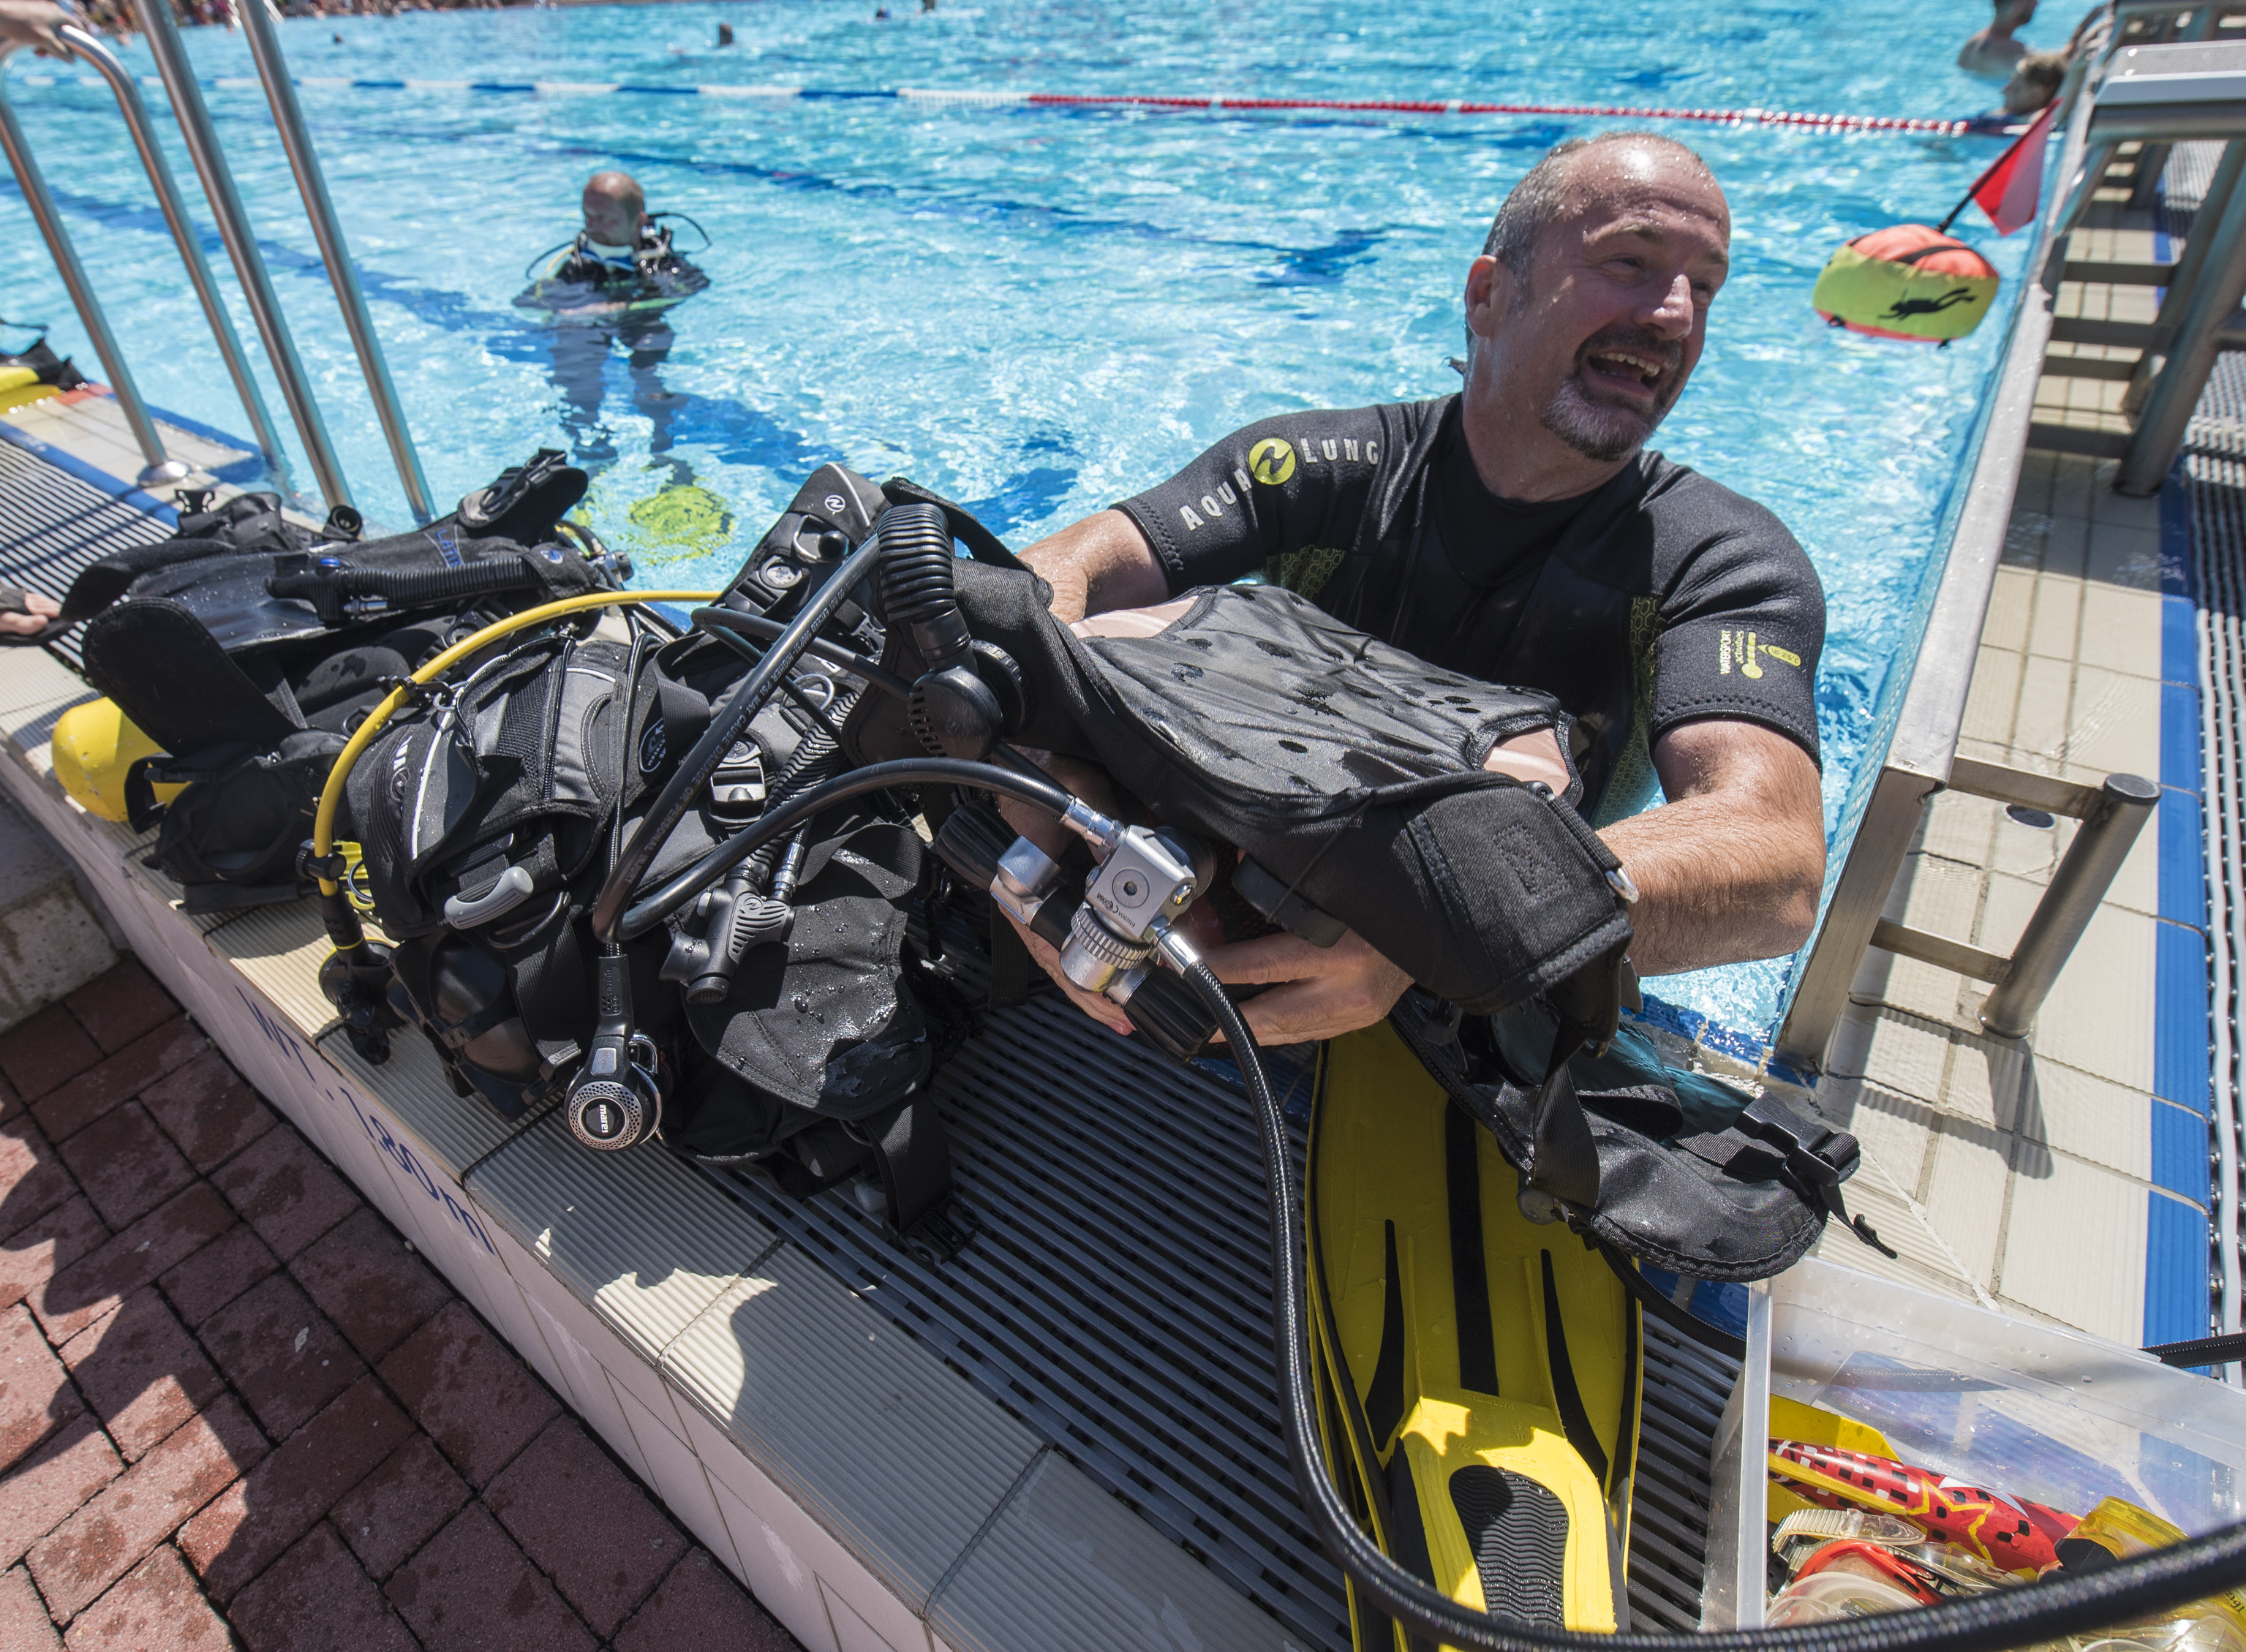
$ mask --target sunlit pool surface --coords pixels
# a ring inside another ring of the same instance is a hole
[[[593,470],[592,520],[637,558],[642,585],[719,584],[813,466],[839,458],[878,478],[902,472],[970,505],[1015,546],[1157,481],[1229,428],[1277,411],[1439,395],[1455,388],[1461,275],[1504,191],[1549,143],[1611,123],[1547,118],[1071,110],[848,99],[817,101],[306,88],[303,100],[435,494],[446,502],[542,445],[568,446]],[[1480,0],[1206,4],[1206,0],[978,0],[872,22],[873,0],[739,1],[288,22],[280,33],[296,75],[1616,103],[1950,118],[1988,109],[1995,93],[1950,65],[1969,17],[1937,0],[1746,0],[1494,7]],[[1937,221],[1999,147],[1990,140],[1676,124],[1721,176],[1735,214],[1733,265],[1698,374],[1658,445],[1779,513],[1824,575],[1831,633],[1820,684],[1827,820],[1835,829],[1909,662],[1931,560],[2004,332],[2002,316],[1946,350],[1831,332],[1807,306],[1811,282],[1840,241],[1897,221]],[[226,430],[246,425],[106,91],[19,57],[14,99],[147,398]],[[598,348],[511,306],[532,257],[570,235],[583,178],[620,166],[707,229],[712,289],[673,311],[667,357]],[[224,86],[206,92],[358,503],[376,520],[403,526],[408,514],[260,92]],[[0,271],[9,319],[52,321],[56,343],[99,370],[11,183],[0,187]],[[1787,974],[1782,961],[1656,982],[1666,1004],[1752,1035],[1772,1027]],[[187,42],[203,76],[252,74],[241,37],[201,28]],[[1976,214],[1959,224],[2015,286],[2027,236],[1999,241]],[[206,241],[255,357],[255,334],[214,233]],[[186,155],[165,121],[174,171],[208,226]],[[2053,15],[2031,32],[2055,45],[2072,20]]]

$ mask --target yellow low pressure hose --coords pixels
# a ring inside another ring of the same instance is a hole
[[[600,608],[658,602],[713,602],[722,594],[704,591],[602,592],[564,599],[531,608],[486,627],[444,650],[411,675],[409,684],[422,685],[500,638],[564,615]],[[314,860],[323,861],[332,851],[334,821],[350,772],[390,718],[407,700],[404,687],[393,690],[370,712],[336,760],[316,806],[311,844]],[[339,884],[323,877],[317,883],[321,895],[330,900],[341,893]]]

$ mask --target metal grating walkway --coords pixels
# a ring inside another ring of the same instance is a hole
[[[2238,1038],[2242,969],[2246,969],[2246,354],[2221,355],[2188,434],[2183,460],[2192,523],[2203,710],[2202,729],[2212,998],[2211,1035],[2214,1070],[2211,1159],[2214,1232],[2210,1273],[2212,1330],[2240,1329],[2242,1270],[2246,1270],[2240,1234],[2240,1204],[2246,1196],[2246,1136],[2242,1135],[2241,1091],[2246,1088],[2246,1054]]]
[[[0,566],[8,581],[61,601],[78,572],[112,551],[170,537],[168,526],[10,443],[0,442]],[[49,646],[76,670],[80,663],[74,629]]]
[[[953,1261],[933,1270],[888,1242],[878,1221],[839,1189],[804,1204],[784,1199],[752,1174],[725,1177],[756,1210],[1097,1480],[1315,1647],[1350,1646],[1340,1575],[1302,1525],[1280,1428],[1272,1380],[1267,1205],[1248,1105],[1235,1085],[1140,1053],[1055,997],[997,1014],[943,1070],[936,1086],[963,1196],[983,1221],[982,1231]],[[1738,1370],[1648,1322],[1644,1412],[1629,1592],[1641,1626],[1689,1629],[1698,1624],[1713,1431]]]
[[[2246,1311],[2246,1245],[2242,1245],[2240,1207],[2246,1196],[2246,1118],[2242,1117],[2242,1090],[2246,1090],[2246,1054],[2238,1033],[2243,970],[2246,972],[2246,354],[2221,354],[2186,434],[2181,462],[2192,541],[2192,589],[2197,603],[2204,844],[2206,855],[2213,1076],[2209,1154],[2212,1231],[2209,1330],[2236,1331]],[[2160,221],[2168,237],[2187,236],[2222,153],[2222,143],[2177,144],[2162,174]]]

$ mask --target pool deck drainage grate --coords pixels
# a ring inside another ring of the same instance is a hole
[[[8,537],[0,556],[7,582],[61,600],[79,571],[105,554],[169,538],[172,530],[159,520],[9,443],[0,441],[0,520],[8,523]],[[75,629],[49,646],[75,670],[81,666]]]
[[[764,1217],[1164,1533],[1182,1545],[1312,1647],[1350,1646],[1341,1577],[1303,1523],[1287,1460],[1273,1382],[1267,1203],[1249,1108],[1236,1085],[1141,1052],[1053,996],[997,1013],[943,1068],[936,1088],[962,1195],[982,1229],[953,1261],[933,1269],[901,1250],[843,1189],[796,1203],[748,1173],[721,1178]],[[1707,1522],[1709,1448],[1738,1370],[1648,1322],[1644,1421],[1631,1544],[1630,1595],[1640,1628],[1697,1627]]]

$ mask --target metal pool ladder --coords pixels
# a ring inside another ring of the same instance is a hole
[[[186,55],[167,0],[134,0],[163,83],[323,500],[330,507],[352,504],[348,483],[308,381],[236,187]],[[258,71],[410,508],[419,523],[437,514],[413,441],[308,133],[270,17],[260,5],[242,10]],[[286,489],[287,468],[282,444],[201,251],[200,239],[154,135],[134,78],[100,41],[73,24],[58,31],[69,53],[99,73],[115,96],[270,473]],[[146,464],[136,479],[144,487],[176,484],[190,468],[169,457],[6,95],[5,65],[17,48],[0,45],[0,141]]]

